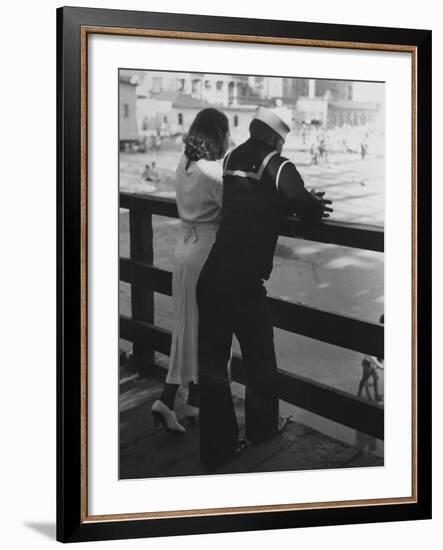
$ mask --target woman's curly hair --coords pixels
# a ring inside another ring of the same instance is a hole
[[[226,152],[226,137],[229,132],[229,124],[228,119],[224,113],[214,108],[206,108],[198,113],[191,126],[188,133],[183,139],[185,146],[185,155],[191,161],[197,161],[201,159],[212,160],[216,160],[222,158]]]

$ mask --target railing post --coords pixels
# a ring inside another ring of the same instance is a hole
[[[140,261],[150,265],[153,264],[153,237],[152,214],[136,209],[131,209],[129,217],[130,223],[130,258],[135,261]],[[145,289],[135,284],[131,284],[131,299],[132,317],[134,320],[143,321],[152,324],[154,323],[154,292],[150,289]],[[154,350],[151,342],[148,340],[143,342],[137,341],[133,343],[133,355],[138,372],[143,376],[148,374],[150,365],[154,364]]]

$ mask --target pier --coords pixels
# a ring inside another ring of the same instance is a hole
[[[167,433],[161,428],[154,428],[150,414],[151,404],[160,394],[167,366],[159,362],[156,352],[169,355],[171,333],[155,323],[154,292],[171,296],[172,276],[170,271],[156,267],[154,261],[152,216],[179,217],[174,199],[120,192],[120,208],[129,210],[130,258],[120,258],[120,280],[131,285],[131,316],[120,315],[120,338],[132,342],[134,363],[140,376],[121,380],[120,393],[120,478],[131,478],[204,474],[198,459],[198,424],[192,425],[186,424],[187,432],[181,436]],[[217,473],[252,472],[383,465],[383,459],[336,440],[299,423],[291,422],[283,434],[263,444],[249,447],[238,457]],[[324,310],[270,295],[268,301],[275,327],[324,342],[366,354],[384,357],[383,326],[357,317]],[[313,380],[287,371],[278,370],[278,399],[339,423],[375,438],[384,440],[384,410],[382,406]],[[289,237],[369,250],[382,253],[384,249],[384,230],[377,226],[326,221],[315,228],[307,229],[295,217],[288,217],[281,229],[281,235]],[[244,384],[241,359],[235,355],[232,366],[232,376],[235,383]],[[240,425],[244,425],[242,399],[236,398],[236,408]],[[179,395],[177,411],[178,418],[182,417],[182,404]]]
[[[186,396],[184,391],[178,393],[176,412],[188,432],[179,435],[167,432],[161,427],[154,427],[150,411],[152,404],[159,396],[162,390],[162,380],[166,370],[160,367],[151,377],[123,380],[120,395],[120,479],[130,479],[158,477],[173,477],[183,475],[204,475],[210,473],[221,474],[307,470],[331,468],[348,468],[368,466],[383,466],[383,458],[369,452],[365,452],[294,421],[290,421],[283,433],[266,442],[246,448],[238,457],[218,468],[209,472],[204,469],[199,460],[199,441],[198,422],[192,423],[183,418],[183,409]],[[233,397],[241,435],[244,429],[244,411],[242,398]]]

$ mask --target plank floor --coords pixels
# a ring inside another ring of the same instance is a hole
[[[140,379],[135,377],[120,384],[120,479],[187,476],[212,473],[217,474],[321,469],[383,466],[383,459],[375,455],[334,439],[299,423],[291,421],[283,433],[269,441],[246,448],[238,457],[214,471],[208,472],[201,465],[198,454],[199,436],[197,423],[193,425],[185,420],[181,420],[187,429],[187,433],[178,435],[169,433],[160,427],[154,427],[150,411],[152,404],[160,395],[162,388],[162,381],[154,378]],[[241,431],[244,425],[243,401],[235,397],[235,407]],[[183,418],[184,392],[179,391],[177,398],[177,415],[179,419]]]

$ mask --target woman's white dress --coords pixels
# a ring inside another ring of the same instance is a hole
[[[186,171],[187,157],[182,154],[176,172],[176,198],[181,225],[174,255],[172,283],[172,293],[174,324],[169,367],[166,383],[186,385],[190,382],[198,383],[198,312],[196,298],[196,287],[201,270],[213,245],[220,220],[222,200],[222,161],[212,161],[202,160],[190,163]]]

